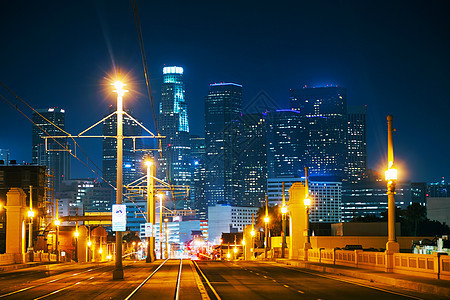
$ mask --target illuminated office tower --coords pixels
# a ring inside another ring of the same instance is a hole
[[[205,99],[205,136],[206,158],[206,199],[208,206],[214,205],[218,202],[232,204],[237,203],[240,199],[241,182],[238,177],[238,167],[240,151],[238,144],[238,136],[241,112],[242,110],[242,86],[234,83],[216,83],[210,85],[210,89],[208,94]]]
[[[205,195],[205,182],[206,178],[205,161],[205,138],[194,135],[190,135],[191,155],[191,187],[189,192],[192,205],[193,208],[196,209],[197,218],[202,220],[206,220],[207,211],[207,207]]]
[[[103,122],[103,136],[112,136],[115,138],[103,138],[103,153],[102,168],[103,178],[114,187],[116,186],[117,166],[117,142],[115,137],[117,133],[117,116],[114,115]],[[123,184],[126,185],[140,178],[143,174],[142,152],[133,151],[133,140],[129,138],[125,138],[123,141]],[[124,137],[129,136],[142,136],[142,128],[126,115],[123,115],[123,133]],[[136,139],[135,146],[136,149],[142,149],[142,139]],[[116,111],[114,106],[110,106],[110,112]],[[125,110],[131,115],[132,115],[131,110]]]
[[[348,156],[348,181],[352,183],[358,183],[366,177],[367,159],[366,123],[366,106],[349,106],[347,115],[348,119],[348,134],[347,138]]]
[[[160,175],[172,184],[189,186],[191,182],[190,157],[189,124],[187,110],[187,104],[185,98],[185,90],[182,67],[171,66],[163,68],[163,82],[161,88],[161,102],[159,108],[158,125],[160,134],[165,137],[161,142],[163,156],[164,158],[161,163]],[[187,208],[186,201],[182,201],[179,208]],[[183,197],[177,200],[188,200]]]
[[[300,177],[304,175],[304,140],[302,136],[304,133],[304,129],[301,123],[301,116],[299,111],[287,110],[282,110],[270,111],[265,113],[267,142],[267,178],[273,178]]]
[[[238,175],[242,185],[241,200],[236,203],[239,206],[259,207],[264,204],[267,187],[267,160],[266,137],[265,119],[263,114],[246,114],[242,115],[241,119],[240,134],[239,132],[240,142],[238,147],[240,150],[240,162]]]
[[[347,141],[348,128],[347,119],[347,110],[346,89],[337,87],[321,87],[317,88],[310,88],[294,89],[290,90],[290,97],[291,109],[298,111],[300,113],[301,123],[305,128],[305,164],[309,169],[310,175],[319,178],[319,177],[336,180],[343,180],[347,179],[347,154],[348,156]]]
[[[65,110],[57,108],[49,108],[47,109],[37,109],[32,115],[33,124],[32,129],[32,163],[34,164],[46,166],[51,175],[53,175],[53,187],[56,191],[60,191],[61,182],[64,180],[70,179],[70,153],[64,149],[67,148],[67,141],[64,139],[48,139],[46,148],[45,141],[42,137],[47,136],[63,136],[65,128]]]

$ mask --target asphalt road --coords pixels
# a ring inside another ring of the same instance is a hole
[[[361,299],[365,300],[376,299],[445,299],[440,297],[403,290],[362,280],[335,275],[330,275],[273,263],[246,262],[202,261],[197,262],[201,271],[197,272],[190,261],[183,260],[180,288],[180,300],[207,299],[206,292],[211,299],[235,300],[266,299]],[[160,260],[150,264],[128,261],[124,262],[124,280],[112,280],[112,271],[114,267],[113,263],[93,264],[57,264],[41,266],[4,273],[0,273],[0,299],[80,299],[84,300],[97,299],[125,299],[153,273],[163,261]],[[131,299],[174,299],[180,260],[169,260],[137,291]]]
[[[332,276],[292,267],[285,267],[278,264],[265,263],[227,262],[222,261],[206,262],[197,262],[201,269],[221,299],[225,300],[230,299],[236,300],[241,299],[245,300],[254,299],[337,299],[361,299],[365,300],[376,299],[445,299],[430,295],[396,289],[392,287],[376,284],[366,281],[340,276]],[[211,299],[217,298],[209,291]]]

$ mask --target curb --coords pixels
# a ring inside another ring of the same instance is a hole
[[[350,277],[357,278],[378,283],[387,284],[395,287],[414,291],[442,296],[446,297],[450,297],[450,288],[440,286],[436,285],[403,279],[395,278],[360,271],[366,271],[365,269],[358,271],[358,269],[352,270],[346,270],[334,268],[326,265],[312,265],[302,261],[282,260],[284,261],[276,260],[274,262],[278,263],[295,266],[315,271],[340,275],[344,275]]]

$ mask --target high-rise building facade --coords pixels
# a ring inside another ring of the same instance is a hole
[[[238,198],[237,205],[242,206],[248,206],[259,207],[264,204],[267,188],[267,156],[265,119],[263,114],[246,114],[242,115],[239,135],[240,141],[238,147],[240,151],[239,168],[238,178],[242,180],[242,186],[241,199]]]
[[[189,194],[191,199],[192,207],[196,210],[197,218],[205,221],[207,214],[207,205],[205,195],[206,169],[205,171],[205,138],[194,135],[190,135],[191,159],[191,185]]]
[[[231,83],[216,83],[210,85],[210,90],[205,99],[205,138],[206,160],[206,199],[208,206],[221,202],[232,204],[236,203],[240,200],[241,182],[238,177],[238,167],[240,150],[237,146],[239,142],[238,136],[242,106],[242,85]]]
[[[348,106],[347,116],[348,122],[348,134],[347,138],[348,156],[348,181],[352,183],[358,183],[366,177],[367,165],[367,149],[366,126],[366,106]]]
[[[313,181],[308,183],[309,190],[309,194],[311,198],[310,221],[313,223],[337,223],[342,222],[342,212],[341,208],[342,192],[342,182],[325,182]]]
[[[183,74],[183,68],[174,66],[163,68],[163,82],[161,88],[161,102],[159,108],[158,125],[160,134],[165,137],[161,142],[163,158],[160,168],[160,175],[172,184],[189,186],[191,182],[189,126]],[[174,199],[177,200],[187,200],[188,199]]]
[[[32,115],[33,126],[32,127],[32,164],[42,165],[47,167],[52,179],[53,187],[56,191],[60,191],[61,182],[64,180],[70,179],[70,156],[66,139],[47,139],[47,146],[43,137],[48,136],[64,136],[65,124],[65,110],[57,108],[49,108],[47,109],[37,109]]]
[[[277,110],[264,113],[266,121],[267,149],[267,178],[294,177],[298,177],[304,175],[304,140],[303,136],[305,131],[301,121],[301,116],[298,110]]]
[[[427,196],[430,197],[450,197],[450,183],[443,178],[441,178],[443,179],[439,182],[428,183],[427,188]]]
[[[363,181],[356,184],[348,183],[343,183],[342,196],[342,217],[343,221],[350,221],[356,217],[363,217],[372,216],[381,217],[382,213],[386,212],[388,208],[387,197],[387,189],[385,181]],[[425,206],[426,185],[423,183],[398,182],[396,186],[395,205],[401,209],[405,209],[414,203],[418,203],[423,206]]]
[[[117,142],[116,138],[109,138],[117,135],[117,115],[114,115],[104,121],[102,131],[104,136],[110,136],[107,138],[103,138],[103,157],[102,164],[103,178],[114,187],[116,186],[117,172]],[[142,161],[142,152],[135,152],[133,148],[142,149],[142,139],[136,139],[134,146],[132,138],[125,138],[123,141],[123,184],[127,185],[143,176],[144,167]],[[123,115],[123,133],[124,137],[129,136],[142,136],[142,128],[126,115]],[[113,112],[115,108],[111,106],[109,111]],[[127,113],[131,113],[131,111],[126,109]]]
[[[305,138],[305,161],[304,165],[308,167],[311,176],[322,177],[332,177],[339,181],[347,178],[347,132],[348,134],[346,89],[337,87],[321,87],[319,88],[312,88],[294,89],[290,90],[290,97],[291,109],[295,110],[300,112],[301,122],[302,126],[305,126],[306,133]]]

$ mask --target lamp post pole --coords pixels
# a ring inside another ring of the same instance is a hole
[[[75,262],[78,262],[78,238],[79,236],[78,227],[76,224],[76,230],[74,235],[75,235]]]
[[[282,251],[281,256],[283,258],[285,258],[286,241],[286,216],[287,210],[285,202],[285,184],[286,183],[282,182],[282,205],[281,209],[282,215],[282,243],[281,247]]]
[[[265,216],[264,220],[265,224],[265,248],[264,246],[265,253],[265,257],[267,260],[268,245],[269,247],[268,243],[269,239],[268,238],[268,227],[270,219],[269,220],[268,209],[268,198],[266,194],[265,201]]]
[[[147,238],[147,255],[146,262],[149,263],[155,261],[155,238],[153,235],[153,228],[155,224],[155,210],[154,187],[154,164],[150,160],[146,162],[147,168],[147,222],[151,223],[152,231],[152,236]]]
[[[164,219],[165,225],[165,258],[169,258],[168,245],[168,219],[166,218]]]
[[[60,200],[56,199],[56,217],[55,221],[56,229],[56,247],[57,262],[60,262],[59,245],[59,230],[60,222],[58,218],[59,218],[59,201]]]
[[[123,113],[123,96],[125,92],[127,92],[124,88],[125,84],[120,81],[116,81],[113,85],[115,86],[117,95],[117,134],[116,138],[117,144],[117,175],[116,180],[117,184],[116,191],[116,204],[122,204],[123,192]],[[116,231],[116,247],[115,264],[115,268],[113,272],[113,279],[123,279],[122,249],[122,231]]]
[[[33,246],[33,222],[34,212],[32,208],[32,187],[30,184],[30,197],[29,206],[30,208],[28,213],[29,221],[29,230],[28,243],[28,247],[27,252],[29,253],[29,257],[30,261],[33,261],[34,256],[33,251],[34,251]]]
[[[397,171],[394,165],[393,140],[393,118],[392,114],[387,116],[388,132],[388,168],[385,173],[385,175],[387,182],[388,208],[388,241],[385,249],[395,252],[399,252],[399,246],[396,241],[395,224],[395,190],[397,178]]]
[[[252,222],[251,239],[251,249],[252,261],[254,258],[254,238],[255,234],[254,227],[254,215],[252,212]]]
[[[234,237],[234,250],[233,248],[234,256],[234,260],[236,260],[237,252],[236,238],[236,234]]]
[[[159,229],[159,233],[160,251],[160,259],[163,259],[163,247],[162,249],[163,241],[163,237],[162,232],[163,228],[162,224],[163,220],[162,216],[163,212],[163,204],[162,206],[163,198],[163,194],[159,194],[160,204],[160,216]]]
[[[309,197],[308,178],[308,167],[305,167],[305,199],[304,201],[306,213],[305,214],[305,227],[306,241],[309,245],[310,241],[309,225],[309,221],[310,207],[311,201]]]

